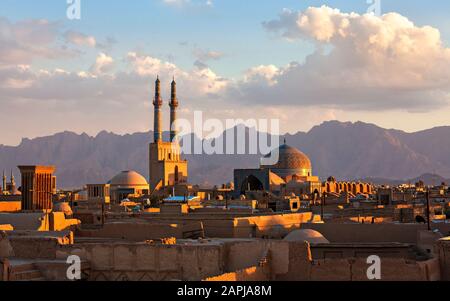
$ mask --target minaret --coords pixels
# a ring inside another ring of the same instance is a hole
[[[170,142],[173,142],[177,135],[178,134],[176,122],[177,118],[177,109],[179,105],[177,97],[176,85],[175,78],[174,78],[171,84],[171,100],[169,104],[170,108]]]
[[[5,174],[5,172],[3,169],[2,187],[4,193],[6,190],[6,184],[7,178]]]
[[[15,180],[14,175],[12,170],[11,169],[10,183],[13,185],[15,185]]]
[[[161,95],[161,84],[158,76],[156,81],[155,84],[155,97],[153,102],[154,108],[154,141],[155,143],[163,141],[162,140],[162,117],[161,108],[163,104],[162,98]]]
[[[16,185],[15,180],[12,169],[11,171],[10,181],[11,187],[11,193],[15,194],[16,192]]]

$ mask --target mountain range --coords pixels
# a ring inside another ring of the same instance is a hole
[[[308,132],[299,132],[295,134],[283,136],[289,145],[298,148],[311,158],[314,173],[324,179],[332,175],[339,180],[356,180],[361,179],[388,183],[411,182],[423,179],[427,182],[450,182],[450,133],[450,127],[439,127],[414,133],[382,128],[372,124],[330,121],[314,127]],[[84,134],[78,134],[71,132],[63,132],[50,136],[32,139],[25,139],[17,146],[8,146],[0,145],[0,171],[13,169],[17,179],[19,175],[16,165],[56,165],[58,186],[62,188],[71,188],[80,187],[88,183],[104,183],[123,170],[135,170],[148,178],[148,145],[153,136],[151,132],[120,135],[103,131],[94,137]],[[249,155],[185,155],[189,162],[190,182],[208,186],[230,182],[233,177],[233,170],[237,168],[258,168],[261,153]],[[234,128],[226,131],[217,139],[224,139],[238,129]],[[255,129],[245,128],[248,134]],[[168,134],[163,133],[167,140]]]

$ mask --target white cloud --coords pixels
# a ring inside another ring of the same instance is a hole
[[[11,23],[8,19],[0,17],[0,64],[5,65],[24,64],[28,64],[37,58],[53,59],[65,57],[71,57],[77,54],[76,52],[56,43],[59,33],[60,24],[57,22],[50,22],[46,20],[27,20]]]
[[[213,7],[213,5],[214,5],[212,0],[163,0],[162,2],[167,5],[169,6],[176,7],[181,8],[179,7],[190,6],[194,6],[192,5],[200,6]]]
[[[318,45],[316,51],[307,57],[304,63],[293,62],[285,66],[263,65],[253,67],[244,72],[242,78],[237,80],[222,78],[205,63],[222,58],[221,52],[200,49],[195,53],[197,62],[190,71],[173,63],[142,53],[130,52],[124,57],[111,57],[106,49],[92,59],[92,67],[85,70],[69,71],[60,69],[36,70],[32,63],[37,58],[57,59],[76,54],[71,50],[57,46],[57,40],[65,41],[59,24],[41,20],[12,23],[0,18],[0,106],[6,109],[4,122],[14,122],[16,115],[12,113],[20,110],[31,124],[40,119],[56,119],[76,124],[59,124],[57,130],[78,128],[130,131],[150,129],[150,110],[154,79],[159,75],[163,83],[163,94],[166,102],[169,96],[170,82],[174,75],[179,85],[180,109],[190,112],[201,108],[210,118],[281,118],[282,129],[297,130],[324,120],[337,118],[346,112],[359,116],[358,110],[372,110],[362,117],[384,110],[405,109],[412,111],[428,111],[448,104],[450,89],[450,50],[443,45],[438,30],[428,26],[419,27],[400,15],[393,13],[378,17],[370,15],[348,14],[326,7],[308,9],[303,12],[283,11],[278,19],[263,24],[266,29],[294,42],[299,39],[308,39]],[[81,34],[71,36],[69,44],[101,48],[97,38]],[[70,115],[73,119],[60,118],[59,114]],[[117,122],[119,116],[126,119],[122,125]],[[53,130],[52,123],[48,122],[48,128]],[[116,66],[117,61],[125,64]]]
[[[155,77],[159,74],[162,79],[170,80],[173,76],[184,83],[184,91],[189,95],[197,97],[208,97],[208,95],[219,95],[224,90],[227,85],[228,81],[215,74],[210,68],[195,68],[189,71],[185,71],[179,68],[174,64],[168,62],[164,62],[159,59],[134,52],[130,52],[127,56],[128,63],[132,66],[134,72],[143,77]]]
[[[419,27],[406,18],[396,13],[390,13],[380,17],[370,14],[343,13],[336,9],[323,6],[318,8],[311,7],[302,12],[283,10],[278,19],[263,23],[267,31],[275,32],[292,41],[299,39],[309,39],[318,45],[317,50],[305,59],[305,63],[292,63],[274,72],[273,67],[259,68],[263,75],[260,81],[242,81],[231,94],[251,103],[273,103],[274,99],[283,104],[304,105],[322,105],[359,110],[379,110],[400,108],[410,110],[428,110],[447,105],[450,99],[450,50],[443,45],[438,30],[429,26]]]
[[[64,38],[65,38],[67,42],[80,46],[95,47],[97,44],[95,37],[86,35],[85,34],[73,31],[68,31],[64,34]]]
[[[163,4],[164,3],[171,6],[180,6],[190,3],[190,0],[163,0]]]
[[[195,48],[193,52],[194,56],[200,61],[205,62],[211,60],[218,60],[222,58],[223,58],[224,54],[222,52],[216,51],[206,50],[198,48]]]
[[[94,74],[101,74],[106,73],[112,70],[114,63],[114,62],[113,58],[109,56],[104,53],[101,53],[97,56],[95,64],[90,68],[90,72]]]
[[[248,84],[251,83],[265,82],[270,86],[277,84],[277,82],[276,77],[280,75],[280,69],[274,65],[259,65],[261,66],[254,67],[247,70],[244,76],[244,83]]]
[[[130,102],[137,104],[147,103],[153,91],[149,90],[158,74],[164,83],[165,93],[169,90],[172,77],[176,78],[182,88],[182,99],[193,101],[197,104],[202,101],[207,102],[213,99],[218,99],[227,86],[228,81],[220,77],[208,68],[201,70],[197,68],[190,70],[183,70],[175,65],[147,55],[130,52],[125,59],[128,65],[128,70],[112,72],[115,59],[103,53],[99,54],[89,71],[83,70],[72,72],[60,69],[48,70],[35,70],[27,65],[0,67],[0,106],[6,106],[23,101],[40,103],[51,101],[73,105],[75,110],[96,110],[98,106],[111,104],[126,108],[130,106]]]
[[[36,70],[29,65],[0,67],[0,107],[5,108],[3,123],[8,123],[17,128],[16,134],[18,140],[21,135],[29,137],[37,132],[43,135],[56,131],[81,129],[91,133],[105,129],[121,133],[146,130],[150,129],[151,105],[155,78],[158,74],[162,80],[163,97],[166,102],[169,98],[172,75],[177,79],[179,91],[180,109],[193,110],[223,107],[219,95],[222,95],[229,82],[217,75],[208,68],[201,70],[197,68],[190,70],[184,70],[175,65],[147,55],[131,52],[124,58],[112,58],[101,52],[89,70],[69,71],[61,69],[49,70]],[[126,69],[112,72],[110,68],[114,61],[126,61]],[[21,126],[17,124],[17,115],[12,113],[20,111],[23,116]],[[39,131],[27,126],[39,122]],[[53,124],[49,120],[58,120],[63,123]],[[60,115],[68,117],[60,119]],[[168,113],[163,116],[168,119]]]

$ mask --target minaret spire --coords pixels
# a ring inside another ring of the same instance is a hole
[[[15,180],[12,168],[11,170],[10,177],[10,181],[12,185],[15,185]]]
[[[178,133],[177,128],[177,109],[179,105],[179,103],[177,98],[177,94],[175,78],[174,76],[171,85],[171,99],[169,104],[170,108],[170,140],[172,143],[175,139]]]
[[[2,184],[2,188],[5,193],[6,190],[6,183],[7,179],[5,174],[5,170],[3,170]]]
[[[162,141],[162,116],[161,109],[163,102],[161,95],[161,83],[159,79],[159,74],[155,83],[155,95],[153,103],[154,107],[154,142],[158,142]]]

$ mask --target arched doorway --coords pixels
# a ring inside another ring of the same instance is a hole
[[[245,194],[246,191],[260,191],[264,190],[264,187],[261,181],[256,177],[252,175],[251,175],[247,177],[242,184],[241,189],[241,194]]]

